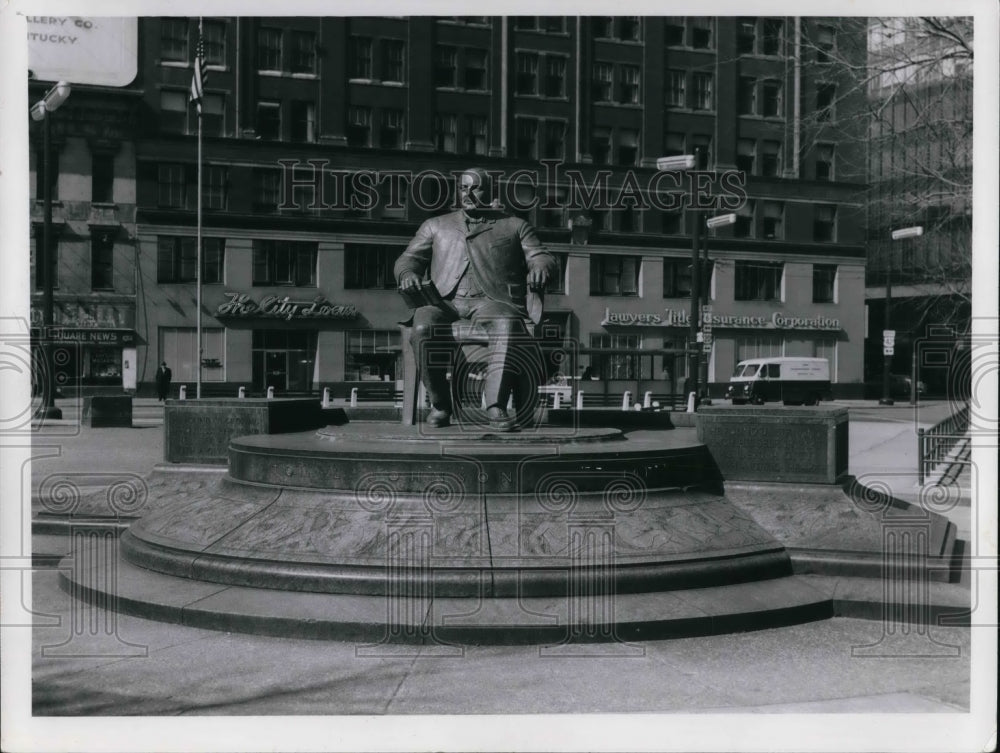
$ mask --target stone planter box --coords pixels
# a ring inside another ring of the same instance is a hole
[[[730,406],[704,406],[697,411],[697,439],[706,445],[724,480],[838,484],[846,478],[848,470],[848,410],[842,407]]]
[[[84,398],[81,419],[82,425],[95,428],[106,427],[132,427],[132,412],[133,404],[131,395],[96,395]]]
[[[218,398],[214,399],[166,400],[164,412],[164,458],[166,462],[210,464],[226,464],[228,460],[228,447],[232,438],[245,435],[295,432],[321,428],[329,423],[318,398]]]

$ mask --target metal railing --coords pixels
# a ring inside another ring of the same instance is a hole
[[[928,429],[918,428],[918,472],[919,484],[924,484],[927,477],[942,463],[947,459],[950,464],[967,464],[971,461],[948,457],[959,441],[966,439],[969,422],[970,407],[967,403],[962,409]]]

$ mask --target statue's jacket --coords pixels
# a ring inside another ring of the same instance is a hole
[[[492,211],[477,225],[469,230],[462,210],[429,219],[423,223],[395,265],[394,270],[397,281],[403,272],[412,272],[423,279],[429,268],[430,279],[443,297],[451,296],[467,269],[487,297],[493,300],[514,305],[537,324],[542,314],[542,292],[528,289],[527,277],[529,270],[546,269],[550,280],[558,274],[558,264],[552,254],[541,244],[533,227],[522,219]]]

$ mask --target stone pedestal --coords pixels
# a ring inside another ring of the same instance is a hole
[[[274,434],[312,430],[326,425],[327,421],[319,398],[221,398],[194,400],[167,400],[164,412],[164,458],[166,462],[185,463],[226,464],[228,457],[229,442],[235,437],[257,434]]]
[[[706,445],[725,481],[756,481],[837,484],[846,477],[848,470],[848,409],[840,407],[732,406],[721,405],[701,407],[697,414],[697,439]]]
[[[132,397],[128,395],[102,395],[96,396],[84,397],[81,421],[83,425],[96,428],[105,427],[132,427]]]

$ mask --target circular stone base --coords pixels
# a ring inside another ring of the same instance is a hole
[[[498,432],[479,426],[466,427],[452,424],[446,427],[435,428],[424,425],[368,424],[359,422],[340,426],[330,426],[317,430],[317,436],[327,441],[356,443],[403,442],[420,443],[429,447],[438,444],[474,443],[484,449],[497,446],[530,445],[565,445],[625,441],[626,437],[621,429],[585,427],[578,428],[562,427],[541,427],[523,431]]]

